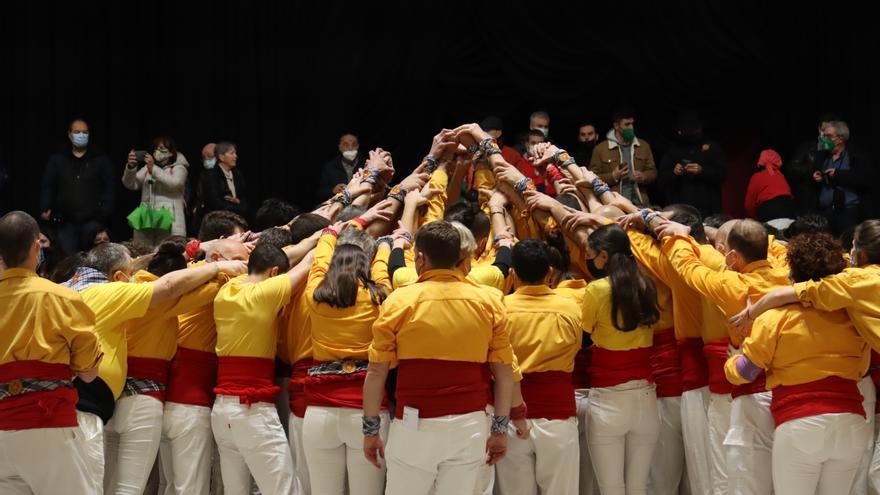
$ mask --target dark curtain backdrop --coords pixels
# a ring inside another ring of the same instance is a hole
[[[850,122],[853,139],[872,150],[880,132],[874,118],[880,104],[876,72],[878,35],[865,3],[816,4],[779,2],[544,2],[435,2],[422,14],[420,3],[340,2],[33,2],[7,2],[0,18],[0,35],[3,41],[0,123],[0,159],[11,172],[12,186],[3,192],[3,205],[36,213],[42,171],[49,153],[66,144],[66,125],[77,114],[90,122],[93,143],[108,152],[120,176],[128,149],[146,147],[152,137],[163,133],[173,136],[198,173],[200,147],[208,141],[231,140],[239,144],[239,165],[248,177],[252,199],[279,196],[305,207],[311,204],[321,164],[335,155],[338,135],[349,130],[360,134],[362,148],[380,146],[393,151],[397,169],[410,170],[427,151],[433,134],[440,128],[478,120],[490,113],[503,117],[508,137],[526,128],[528,114],[539,107],[551,113],[551,136],[564,146],[573,141],[582,118],[595,119],[607,131],[610,111],[622,102],[637,108],[637,133],[653,144],[659,162],[679,109],[687,107],[702,110],[708,132],[725,146],[731,171],[724,193],[725,208],[740,214],[744,188],[761,146],[775,147],[787,158],[799,142],[816,139],[815,117],[822,111],[838,111]],[[140,198],[118,185],[118,229],[127,234],[122,219]]]

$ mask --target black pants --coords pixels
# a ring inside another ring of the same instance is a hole
[[[83,250],[88,250],[93,246],[94,239],[87,239],[88,236],[94,236],[102,226],[100,222],[93,220],[82,223],[61,222],[57,230],[58,240],[65,255],[68,256]]]
[[[833,235],[839,237],[846,232],[850,232],[861,222],[861,212],[859,206],[849,206],[849,207],[825,209],[819,212],[827,218],[832,229]]]

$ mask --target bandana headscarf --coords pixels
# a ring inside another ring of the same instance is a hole
[[[775,175],[783,164],[781,156],[775,151],[771,149],[761,151],[757,165],[759,167],[763,167],[769,175]]]

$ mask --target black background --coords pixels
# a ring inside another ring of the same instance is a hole
[[[775,147],[786,159],[798,142],[816,139],[815,117],[822,111],[838,111],[849,121],[854,140],[872,150],[880,132],[872,117],[880,104],[877,87],[878,33],[867,3],[711,2],[575,2],[556,5],[546,2],[387,3],[371,2],[85,2],[6,2],[0,18],[0,36],[3,40],[0,121],[0,158],[11,171],[12,187],[3,192],[4,205],[37,213],[40,177],[49,153],[65,145],[68,120],[80,114],[90,123],[92,142],[106,151],[121,172],[129,148],[143,149],[156,134],[171,134],[197,171],[201,146],[208,141],[231,140],[238,144],[240,166],[248,178],[254,210],[260,198],[278,195],[302,206],[310,206],[321,164],[335,155],[338,136],[349,129],[361,135],[361,148],[380,146],[393,152],[397,169],[410,170],[426,152],[435,131],[496,113],[504,119],[507,136],[525,129],[530,111],[541,108],[551,113],[551,136],[563,146],[573,141],[582,118],[597,119],[604,134],[612,108],[625,102],[637,108],[637,133],[652,143],[658,162],[680,108],[701,109],[709,133],[723,143],[732,169],[724,193],[726,210],[740,213],[744,188],[762,145]],[[117,204],[120,220],[136,205],[140,194],[124,190],[120,183]]]

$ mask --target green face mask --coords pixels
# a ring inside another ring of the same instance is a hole
[[[821,143],[824,150],[829,151],[833,150],[834,148],[834,143],[832,139],[824,135],[821,139]]]
[[[630,128],[626,128],[621,130],[621,134],[625,142],[631,142],[633,141],[635,137],[635,133],[634,129]]]

